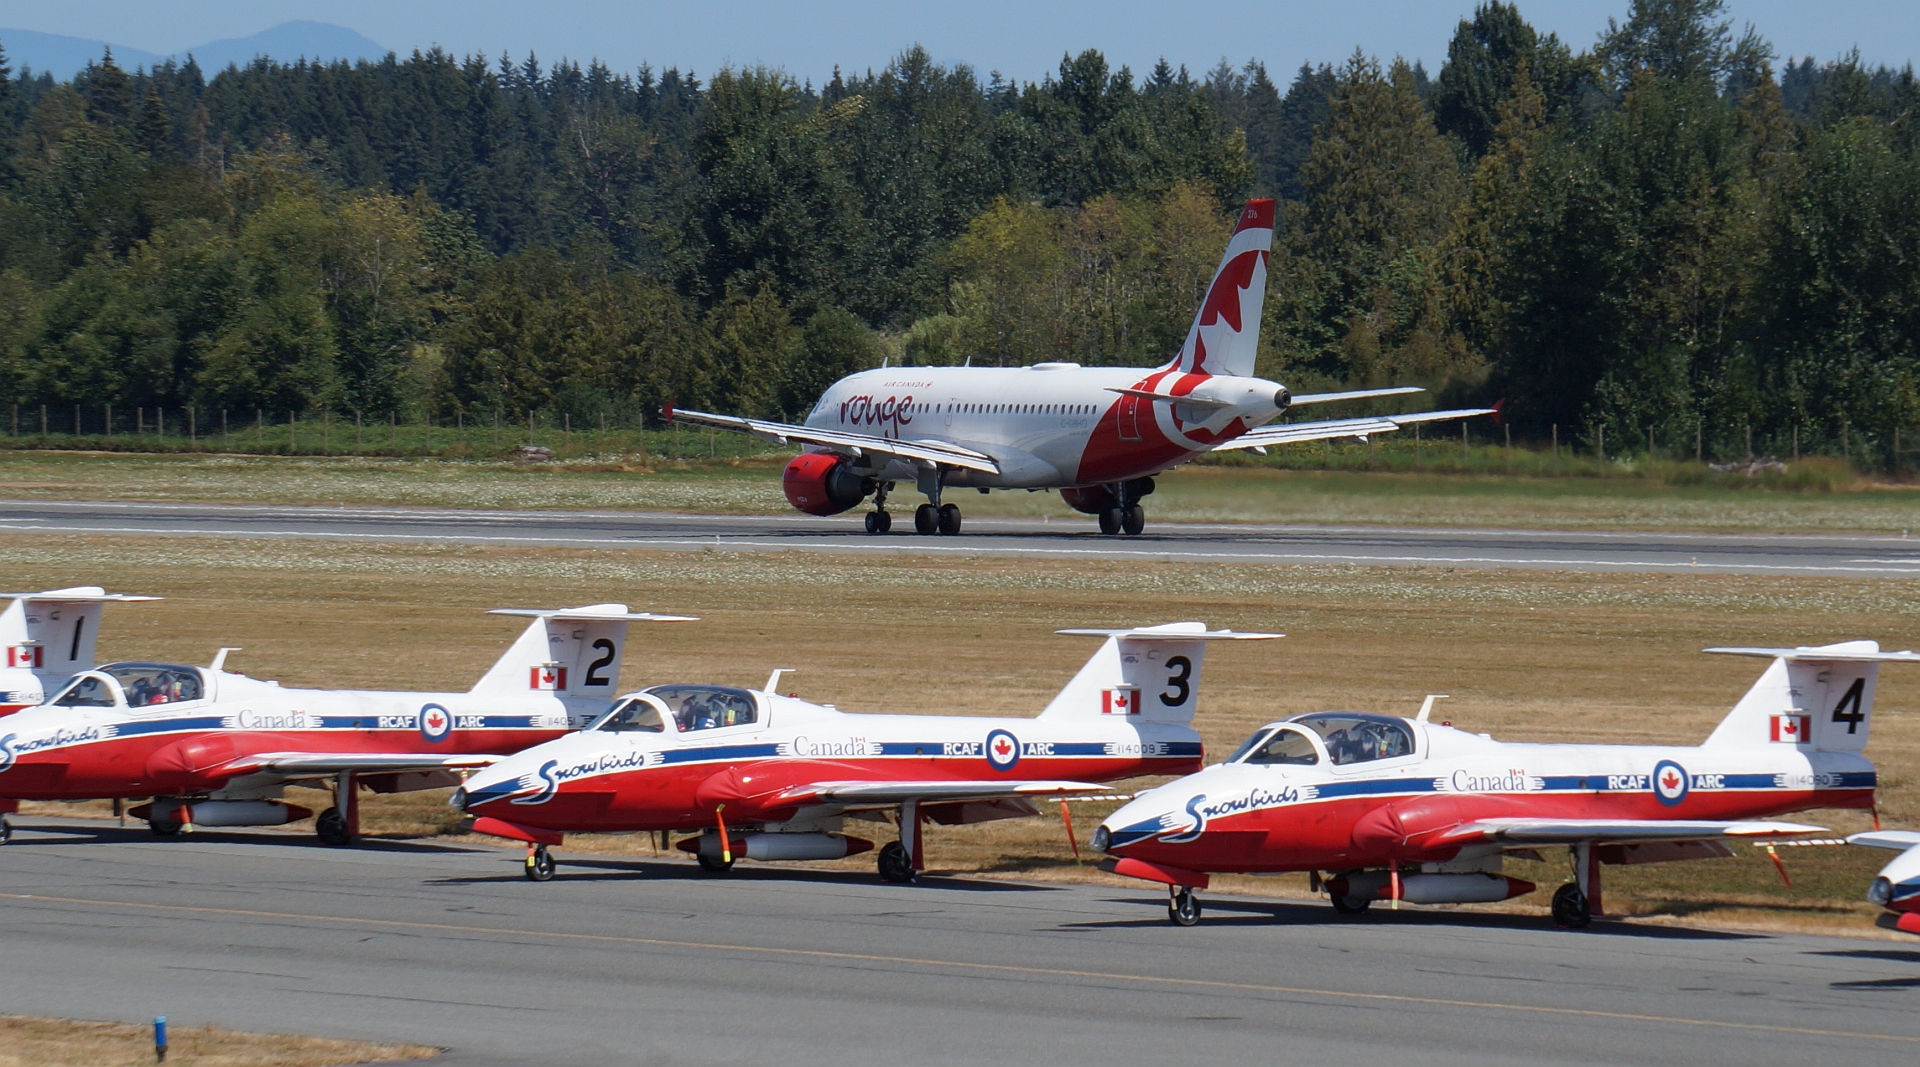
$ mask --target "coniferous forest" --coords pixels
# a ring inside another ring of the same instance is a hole
[[[1756,28],[1735,29],[1718,0],[1625,0],[1621,16],[1587,46],[1536,32],[1516,5],[1487,1],[1459,25],[1438,72],[1357,53],[1275,76],[1259,62],[1135,72],[1083,51],[1040,82],[1017,84],[908,48],[886,68],[805,85],[779,70],[662,71],[426,52],[376,62],[124,70],[107,54],[69,83],[0,66],[0,404],[101,418],[151,408],[411,420],[650,419],[665,404],[797,419],[835,377],[877,363],[1162,362],[1178,346],[1240,203],[1251,194],[1283,199],[1266,304],[1261,372],[1297,389],[1420,383],[1441,403],[1505,401],[1517,437],[1702,443],[1709,453],[1827,449],[1882,464],[1920,429],[1920,92],[1912,70],[1781,56]]]

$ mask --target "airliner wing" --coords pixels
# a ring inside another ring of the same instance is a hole
[[[279,752],[254,754],[237,758],[211,772],[222,776],[262,773],[283,775],[289,777],[316,776],[345,772],[394,773],[471,769],[481,768],[503,759],[502,755],[480,754],[437,756],[428,754]]]
[[[1110,786],[1074,781],[935,780],[922,781],[851,781],[810,783],[791,787],[781,793],[778,799],[786,802],[890,805],[907,801],[944,802],[1061,796],[1110,790]]]
[[[897,456],[908,460],[998,474],[1000,470],[998,462],[990,455],[944,442],[929,440],[907,440],[739,417],[676,409],[670,412],[670,421],[683,421],[750,434],[781,445],[797,442],[816,445],[862,457],[871,454]]]
[[[1774,821],[1728,821],[1494,818],[1470,821],[1444,836],[1449,843],[1474,839],[1522,845],[1573,844],[1584,842],[1605,842],[1611,844],[1671,841],[1695,841],[1727,838],[1764,839],[1824,832],[1824,827]]]
[[[1375,434],[1393,432],[1414,424],[1462,419],[1494,413],[1489,409],[1458,409],[1383,416],[1369,416],[1343,419],[1268,425],[1256,428],[1215,447],[1214,451],[1254,449],[1261,450],[1269,446],[1344,437],[1364,438]]]

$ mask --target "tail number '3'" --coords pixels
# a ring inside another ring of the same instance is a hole
[[[1186,656],[1175,656],[1166,661],[1170,673],[1167,683],[1171,691],[1162,693],[1159,697],[1163,704],[1169,707],[1176,707],[1186,704],[1191,694],[1190,678],[1192,671],[1191,661]]]

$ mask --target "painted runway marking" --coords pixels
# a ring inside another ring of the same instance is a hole
[[[1808,564],[1804,565],[1636,561],[1506,556],[1446,556],[1256,551],[1199,551],[1162,548],[1070,548],[998,547],[980,544],[895,546],[834,541],[767,541],[738,538],[597,538],[456,534],[353,533],[286,530],[39,525],[30,523],[0,523],[0,531],[31,533],[84,533],[251,538],[290,538],[379,542],[430,541],[677,550],[745,549],[871,553],[1120,558],[1203,561],[1312,562],[1356,565],[1426,565],[1614,568],[1636,570],[1767,572],[1813,576],[1838,574],[1920,576],[1920,562],[1901,567]]]
[[[463,925],[106,900],[18,893],[0,895],[0,899],[195,915],[212,915],[280,921],[336,924],[379,929],[438,931],[449,933],[687,949],[785,957],[938,968],[975,972],[1124,982],[1180,988],[1209,989],[1288,996],[1312,996],[1369,1003],[1393,1003],[1715,1028],[1730,1030],[1901,1043],[1920,1044],[1920,1036],[1860,1032],[1587,1009],[1466,1000],[1095,971],[816,950],[594,934],[496,928]]]

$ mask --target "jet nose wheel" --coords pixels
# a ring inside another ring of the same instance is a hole
[[[350,839],[346,819],[338,807],[329,807],[316,818],[315,827],[316,838],[323,844],[331,846],[343,846],[348,844]]]
[[[876,510],[868,513],[865,517],[865,528],[867,533],[877,535],[889,532],[891,525],[891,514],[885,511]]]
[[[917,506],[914,518],[916,532],[922,535],[932,535],[938,531],[939,523],[939,512],[930,502]]]
[[[886,882],[900,884],[916,882],[918,874],[913,870],[908,850],[900,841],[894,841],[882,846],[877,855],[877,865],[880,878]]]
[[[1591,922],[1589,903],[1576,882],[1563,885],[1554,893],[1551,904],[1552,917],[1557,925],[1572,929],[1586,928]]]
[[[1168,905],[1169,920],[1175,925],[1183,927],[1192,927],[1199,921],[1202,908],[1190,887],[1171,887]]]
[[[10,842],[12,837],[13,829],[11,822],[5,815],[0,815],[0,846]]]
[[[528,879],[538,882],[548,881],[554,876],[556,865],[546,845],[542,844],[534,847],[529,853],[525,861],[524,874]]]
[[[961,512],[957,505],[949,503],[943,505],[938,509],[937,526],[938,532],[943,535],[956,535],[961,531],[962,519]]]
[[[1145,523],[1144,509],[1141,505],[1135,504],[1124,509],[1121,516],[1120,528],[1125,534],[1131,536],[1137,536],[1143,532]]]

